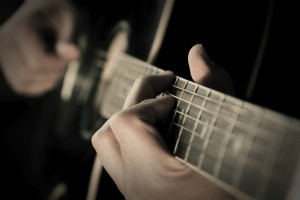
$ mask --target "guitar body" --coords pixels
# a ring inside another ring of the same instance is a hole
[[[164,37],[164,30],[160,29],[166,29],[168,18],[165,23],[161,25],[162,18],[167,18],[171,11],[173,1],[151,1],[153,2],[142,1],[138,3],[134,1],[130,1],[124,5],[126,9],[116,8],[113,2],[104,4],[102,9],[98,10],[99,14],[87,32],[83,35],[83,39],[86,41],[83,46],[83,55],[80,61],[78,71],[74,75],[76,80],[69,86],[72,92],[66,96],[64,93],[64,86],[62,86],[62,94],[63,100],[67,103],[63,106],[70,106],[72,110],[84,106],[98,106],[93,104],[96,93],[100,91],[99,84],[107,77],[102,77],[114,70],[109,67],[106,62],[110,60],[109,54],[114,54],[120,52],[125,52],[135,57],[150,63],[154,61]],[[89,129],[94,125],[95,121],[86,120],[89,121],[85,128]],[[68,71],[62,84],[69,84]],[[61,127],[66,126],[66,131],[70,128],[64,120],[59,126]],[[92,112],[96,109],[92,108],[88,110]],[[116,15],[108,14],[115,11]],[[164,11],[166,6],[171,8]],[[72,117],[63,117],[72,120]],[[61,115],[66,115],[63,110]],[[155,48],[153,47],[155,42],[157,43]],[[91,112],[87,115],[93,115]],[[86,20],[92,21],[90,18]],[[160,32],[158,35],[158,28]],[[94,117],[98,118],[99,116]]]

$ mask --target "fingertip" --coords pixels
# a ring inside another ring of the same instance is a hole
[[[203,49],[203,45],[201,44],[196,44],[193,46],[192,47],[189,52],[190,53],[194,51],[195,51],[199,52],[202,47]]]
[[[173,71],[167,70],[165,71],[164,71],[159,75],[161,75],[169,79],[173,79],[175,77],[175,73]]]
[[[190,49],[189,54],[189,58],[192,57],[197,56],[195,57],[199,57],[199,56],[203,58],[207,64],[213,63],[212,62],[205,49],[203,45],[201,44],[196,44]]]
[[[162,72],[162,74],[169,75],[174,75],[174,72],[170,70],[166,70]]]
[[[156,122],[160,122],[167,118],[172,110],[175,106],[176,102],[176,100],[173,96],[167,95],[168,96],[164,96],[159,99],[158,98],[157,105],[156,103],[153,107],[155,108],[157,114],[156,115]]]
[[[73,44],[64,42],[59,42],[56,44],[56,48],[58,55],[65,59],[69,60],[78,59],[80,56],[80,52],[77,46]]]
[[[173,96],[167,95],[162,97],[148,100],[143,103],[139,104],[133,108],[138,115],[142,120],[147,122],[151,124],[155,124],[162,121],[167,118],[167,117],[171,111],[174,107],[176,102],[176,100]]]
[[[188,56],[188,60],[191,76],[194,81],[199,84],[202,84],[203,81],[210,73],[211,62],[202,44],[195,44],[190,50]]]

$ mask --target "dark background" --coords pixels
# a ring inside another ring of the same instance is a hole
[[[295,4],[281,0],[245,1],[232,1],[226,2],[214,0],[209,1],[175,1],[172,15],[158,56],[154,64],[164,69],[170,69],[175,71],[179,75],[185,78],[191,79],[189,74],[187,62],[187,55],[189,50],[194,44],[199,43],[203,44],[211,59],[218,65],[226,70],[231,76],[235,84],[236,96],[252,102],[300,118],[299,109],[297,105],[298,99],[294,95],[297,91],[298,66],[296,61],[297,57],[297,46],[298,42],[297,31],[298,18],[297,9],[298,8]],[[151,4],[159,4],[159,1],[150,1],[156,3],[150,3],[146,1],[110,1],[98,5],[94,2],[75,0],[78,5],[88,10],[88,14],[92,23],[103,16],[114,16],[116,19],[129,17],[134,18],[133,23],[151,18],[153,13],[149,12]],[[266,47],[263,53],[260,68],[252,95],[246,97],[246,93],[256,59],[260,50],[264,32],[266,32],[267,17],[270,13],[272,15],[270,25],[266,39]],[[150,30],[145,27],[133,27],[143,34]],[[133,46],[141,45],[139,40],[134,35],[133,37],[136,43],[132,42]]]
[[[298,22],[297,6],[292,3],[281,0],[227,1],[181,1],[177,0],[175,4],[168,28],[160,50],[156,60],[153,64],[164,69],[170,69],[180,76],[191,80],[188,68],[187,57],[190,48],[195,44],[199,43],[203,44],[211,59],[230,74],[234,82],[237,97],[300,119],[299,101],[298,50]],[[69,186],[69,195],[64,199],[84,199],[86,194],[91,169],[94,157],[94,153],[89,140],[84,140],[79,136],[81,108],[72,101],[67,105],[59,102],[59,89],[40,98],[32,99],[21,97],[11,92],[1,76],[1,108],[4,118],[1,124],[1,150],[3,162],[1,170],[4,177],[3,181],[7,188],[14,189],[22,196],[29,196],[36,190],[47,193],[50,187],[62,178]],[[144,60],[147,52],[155,22],[157,13],[161,1],[94,1],[72,0],[82,15],[81,19],[84,23],[79,27],[90,35],[92,48],[97,48],[98,43],[109,27],[119,20],[128,18],[132,24],[131,53]],[[271,11],[272,15],[269,32],[266,39],[266,46],[253,92],[250,96],[246,95],[254,64],[261,47],[262,37],[265,30],[267,17]],[[99,193],[100,198],[107,197],[117,199],[122,197],[107,174],[104,174]],[[22,1],[3,1],[1,8],[1,23],[18,7]]]

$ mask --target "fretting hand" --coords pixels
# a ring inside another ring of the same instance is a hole
[[[175,104],[175,99],[169,96],[154,98],[172,83],[175,75],[171,72],[166,72],[160,75],[153,75],[140,78],[136,81],[126,100],[122,111],[112,116],[94,135],[92,139],[92,143],[104,167],[113,179],[126,199],[186,199],[234,199],[233,197],[217,186],[176,159],[169,151],[155,125],[166,118]],[[192,77],[199,83],[212,83],[210,78],[214,77],[214,73],[218,73],[221,71],[214,66],[209,66],[204,50],[201,46],[197,45],[191,49],[189,56],[189,61]],[[227,91],[233,91],[229,87]],[[226,84],[231,85],[231,82]]]

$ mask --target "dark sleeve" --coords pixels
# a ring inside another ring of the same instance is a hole
[[[0,25],[1,25],[16,11],[24,1],[25,0],[1,0],[0,7]]]

